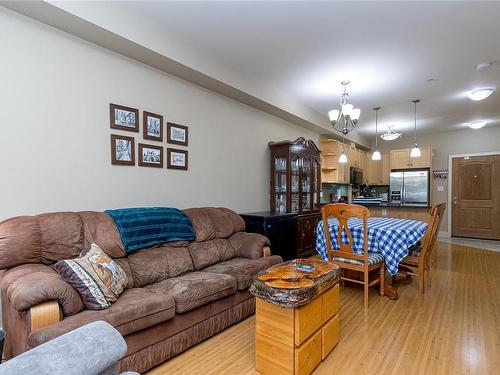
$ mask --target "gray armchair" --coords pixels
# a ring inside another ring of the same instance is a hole
[[[118,374],[117,362],[125,355],[127,348],[125,341],[118,331],[104,321],[96,321],[69,332],[30,350],[0,365],[0,375],[16,375],[20,374],[27,375],[113,375]],[[132,372],[122,374],[138,374]]]

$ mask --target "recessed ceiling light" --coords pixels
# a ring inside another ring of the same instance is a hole
[[[482,71],[488,69],[491,65],[491,63],[480,63],[476,65],[474,66],[476,67],[474,67],[476,71]]]
[[[469,127],[473,129],[479,129],[485,126],[488,123],[485,121],[476,121],[469,124]]]
[[[492,88],[484,88],[480,89],[477,89],[470,92],[468,96],[471,100],[478,101],[483,100],[490,96],[495,90]]]

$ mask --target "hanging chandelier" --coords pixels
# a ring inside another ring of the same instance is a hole
[[[334,129],[342,134],[346,135],[356,127],[358,120],[360,116],[360,109],[356,108],[351,104],[349,104],[349,95],[347,91],[347,87],[350,83],[350,81],[343,81],[341,83],[344,88],[344,92],[342,94],[340,98],[340,111],[336,109],[329,111],[328,115]]]
[[[387,131],[380,136],[384,141],[392,141],[397,139],[401,137],[402,134],[395,131],[394,130],[392,125],[388,125],[387,127]]]

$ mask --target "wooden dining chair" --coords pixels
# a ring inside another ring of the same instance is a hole
[[[368,288],[373,285],[380,284],[379,295],[384,296],[385,262],[381,253],[368,253],[368,218],[370,215],[368,208],[358,205],[341,203],[339,204],[328,204],[323,206],[321,210],[322,214],[322,219],[326,242],[329,260],[338,265],[343,269],[357,271],[363,273],[363,281],[348,278],[342,275],[342,280],[345,280],[364,285],[364,311],[368,310]],[[348,219],[355,217],[363,220],[363,238],[364,250],[363,255],[354,253],[353,248],[353,238],[348,225]],[[328,223],[328,219],[332,217],[336,218],[339,223],[339,227],[337,235],[337,243],[341,249],[335,251],[332,247]],[[379,277],[370,282],[369,277],[370,271],[379,269]],[[341,240],[344,231],[348,239],[348,243],[344,244]]]
[[[441,203],[432,208],[429,222],[429,226],[423,239],[422,244],[419,248],[412,250],[409,255],[400,262],[398,272],[405,274],[408,276],[417,276],[419,281],[419,289],[421,294],[424,294],[425,290],[425,282],[429,287],[431,284],[432,272],[433,264],[432,259],[435,253],[434,247],[435,248],[439,230],[446,207],[446,203]]]

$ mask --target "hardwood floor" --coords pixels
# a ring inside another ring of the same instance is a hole
[[[351,374],[500,374],[500,253],[472,248],[460,245],[438,242],[437,265],[431,286],[423,297],[419,295],[417,279],[400,279],[397,285],[400,298],[396,301],[379,297],[375,289],[370,290],[370,305],[368,313],[363,313],[363,290],[357,286],[347,286],[341,289],[340,317],[341,321],[341,335],[339,344],[315,370],[314,375]],[[150,371],[150,375],[175,374],[256,374],[254,363],[255,348],[254,341],[255,318],[251,317]]]

